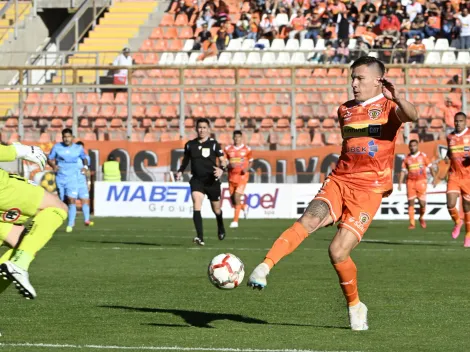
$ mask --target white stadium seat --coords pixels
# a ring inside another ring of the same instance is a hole
[[[312,39],[305,39],[301,42],[300,49],[301,50],[310,51],[314,49],[314,43]]]
[[[448,40],[444,38],[439,38],[441,39],[437,39],[434,49],[437,50],[445,50],[449,49],[449,44]]]
[[[264,65],[267,65],[275,63],[276,60],[275,53],[271,52],[266,52],[265,54],[264,52],[261,63]]]
[[[246,51],[248,51],[253,50],[255,43],[256,42],[252,39],[245,39],[242,44],[241,50]]]
[[[183,52],[178,52],[175,57],[173,64],[178,65],[185,65],[189,62],[189,58],[187,53]]]
[[[283,39],[279,39],[278,38],[274,39],[271,45],[271,50],[274,50],[281,51],[285,49],[285,44]]]
[[[431,52],[429,53],[428,53],[425,59],[425,64],[440,64],[440,53],[436,52]]]
[[[256,65],[261,64],[261,57],[259,52],[250,52],[248,55],[246,62],[249,65]]]
[[[470,53],[467,51],[462,51],[458,53],[457,62],[459,64],[463,64],[467,65],[470,64]]]
[[[290,51],[298,50],[300,46],[299,43],[298,39],[289,39],[285,47],[285,50]]]
[[[192,39],[187,39],[185,42],[184,46],[182,50],[183,51],[187,52],[191,50],[192,50],[192,49],[194,45],[194,40]]]
[[[264,45],[264,49],[266,50],[270,48],[270,41],[267,39],[259,39],[256,44],[260,44]]]
[[[219,57],[218,62],[219,65],[229,65],[231,61],[231,56],[233,55],[229,52],[222,52]]]
[[[304,64],[306,60],[305,59],[305,54],[302,52],[297,52],[293,54],[291,58],[291,62],[289,62],[293,65],[297,65]]]
[[[282,65],[288,65],[290,62],[290,53],[288,52],[280,52],[276,61],[277,64]]]
[[[226,50],[231,51],[236,51],[241,50],[241,46],[242,46],[243,39],[239,38],[235,39],[230,40],[228,45],[226,49]]]
[[[240,65],[245,64],[246,60],[246,54],[243,52],[237,52],[233,55],[231,63],[235,65]]]
[[[456,60],[455,53],[451,51],[445,51],[442,56],[441,63],[444,64],[455,64],[456,62]]]

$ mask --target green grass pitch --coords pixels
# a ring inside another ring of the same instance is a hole
[[[281,232],[293,222],[289,220],[249,220],[240,222],[240,228],[228,231],[226,240],[220,242],[216,237],[215,220],[204,220],[206,247],[193,247],[194,232],[191,219],[97,219],[94,228],[86,228],[80,223],[71,235],[60,230],[31,266],[31,280],[38,293],[36,301],[25,301],[11,286],[1,297],[2,306],[0,351],[141,351],[145,350],[172,351],[266,351],[279,350],[344,351],[468,351],[470,347],[470,249],[463,249],[463,230],[460,238],[454,241],[450,236],[452,222],[429,222],[427,230],[408,231],[406,221],[375,221],[352,256],[357,265],[360,298],[369,308],[369,332],[353,332],[349,330],[346,307],[335,273],[329,262],[327,248],[336,228],[324,229],[313,235],[273,269],[264,292],[253,291],[246,287],[246,278]],[[246,275],[241,287],[228,291],[218,290],[211,285],[206,275],[207,266],[214,255],[229,251],[244,260]]]

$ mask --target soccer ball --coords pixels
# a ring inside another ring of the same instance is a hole
[[[244,276],[244,265],[242,261],[236,256],[232,254],[229,253],[225,254],[220,254],[213,258],[210,263],[208,269],[208,276],[211,283],[218,288],[223,289],[231,289],[235,288],[240,285],[243,280]]]

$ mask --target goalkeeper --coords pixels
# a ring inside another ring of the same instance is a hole
[[[38,251],[44,247],[55,232],[67,218],[67,207],[56,195],[46,192],[43,188],[20,176],[11,174],[0,169],[0,242],[11,247],[0,259],[0,274],[10,282],[14,282],[16,287],[23,296],[29,299],[36,298],[36,292],[29,280],[28,270]],[[8,146],[0,146],[0,161],[13,161],[17,158],[37,163],[42,171],[46,164],[47,158],[39,147],[15,144]],[[29,218],[33,218],[25,231],[23,225]],[[2,284],[4,290],[6,285]]]

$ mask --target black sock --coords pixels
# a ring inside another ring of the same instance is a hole
[[[225,230],[223,220],[222,212],[221,210],[219,214],[215,214],[216,216],[218,229],[218,233],[225,233]]]
[[[193,211],[193,220],[195,228],[197,233],[197,237],[203,240],[203,226],[201,214],[201,211]]]

